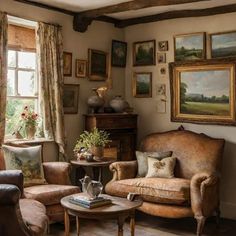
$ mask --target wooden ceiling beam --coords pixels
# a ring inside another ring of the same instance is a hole
[[[129,26],[138,24],[147,23],[165,20],[172,19],[182,18],[193,17],[198,17],[215,15],[220,14],[231,13],[236,12],[236,4],[232,4],[228,5],[209,8],[202,9],[188,10],[183,10],[166,12],[154,15],[141,17],[128,19],[124,20],[120,20],[119,22],[115,23],[115,26],[119,28],[123,28]]]

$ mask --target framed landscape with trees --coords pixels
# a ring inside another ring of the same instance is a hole
[[[203,123],[226,124],[231,125],[235,124],[235,63],[230,61],[213,61],[209,60],[196,63],[170,63],[171,105],[171,120],[176,121],[198,123]]]

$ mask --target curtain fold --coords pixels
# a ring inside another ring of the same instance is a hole
[[[65,151],[65,145],[66,141],[65,138],[64,117],[62,96],[63,82],[63,57],[62,36],[61,27],[59,26],[39,22],[38,25],[36,39],[37,39],[36,46],[38,57],[38,72],[40,84],[40,104],[41,112],[43,116],[43,122],[45,137],[51,138],[58,144],[59,148],[60,156],[60,160],[68,160]]]
[[[8,22],[6,13],[0,12],[0,147],[4,141],[5,131],[5,120],[6,106],[7,86],[7,36]]]

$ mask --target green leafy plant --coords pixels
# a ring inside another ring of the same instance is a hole
[[[85,131],[80,135],[74,148],[74,152],[78,153],[82,148],[84,148],[88,150],[92,147],[94,146],[97,147],[106,147],[104,146],[112,140],[109,140],[109,133],[106,133],[108,132],[101,130],[96,129],[98,128],[94,128],[91,132]]]

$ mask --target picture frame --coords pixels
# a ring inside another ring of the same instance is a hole
[[[158,44],[158,50],[161,51],[168,51],[168,41],[159,41]]]
[[[148,98],[152,97],[152,72],[135,72],[133,75],[133,96],[137,98]]]
[[[75,62],[75,76],[78,78],[82,78],[86,77],[87,73],[87,62],[86,60],[76,59]]]
[[[156,65],[156,41],[154,40],[149,40],[147,41],[142,41],[134,42],[133,45],[133,66],[145,66]]]
[[[112,50],[111,61],[111,65],[114,67],[126,67],[127,48],[127,43],[125,42],[116,40],[112,40]]]
[[[175,61],[191,61],[202,60],[206,58],[206,34],[205,32],[201,32],[199,33],[183,34],[174,36],[174,53]]]
[[[171,96],[171,121],[180,122],[211,124],[235,125],[235,61],[225,61],[219,60],[206,60],[196,63],[170,63],[170,74]]]
[[[166,96],[166,84],[162,83],[161,84],[157,84],[156,87],[156,95],[159,96]]]
[[[63,75],[66,76],[72,76],[72,53],[68,52],[63,52]]]
[[[158,64],[161,64],[166,63],[166,53],[160,52],[162,53],[157,53],[157,60]]]
[[[225,58],[236,57],[236,31],[230,31],[226,32],[214,33],[209,35],[210,39],[210,45],[211,57],[212,59],[219,58]],[[223,48],[222,46],[223,44]]]
[[[64,113],[67,114],[77,114],[78,112],[79,93],[80,84],[64,84],[63,89],[63,105]]]
[[[108,80],[108,53],[107,53],[103,51],[93,49],[89,49],[88,52],[88,65],[89,69],[88,70],[88,74],[90,81],[105,81],[107,78]]]

